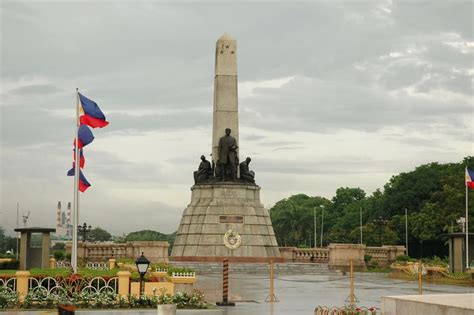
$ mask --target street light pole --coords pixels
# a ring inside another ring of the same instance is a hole
[[[408,249],[408,225],[407,221],[408,223],[407,216],[407,208],[405,208],[405,230],[406,246],[406,255],[409,256]]]
[[[313,208],[314,225],[314,246],[316,249],[317,245],[317,226],[316,211],[316,207]]]
[[[362,222],[362,207],[360,207],[360,244],[363,244],[363,237]]]
[[[323,230],[324,224],[324,205],[320,205],[321,210],[322,208],[322,213],[321,230],[321,236],[320,245],[322,249],[323,246],[323,232],[324,228]]]
[[[89,233],[90,232],[92,227],[90,226],[91,225],[87,226],[87,223],[83,223],[83,224],[81,227],[80,224],[77,228],[79,233],[82,233],[82,240],[85,244],[87,237],[87,233]]]

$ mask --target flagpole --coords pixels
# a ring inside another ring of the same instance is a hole
[[[74,273],[77,273],[77,257],[78,237],[77,228],[78,224],[79,204],[79,186],[80,164],[80,154],[78,146],[79,141],[79,137],[78,133],[80,124],[79,119],[79,99],[78,88],[76,88],[76,121],[75,144],[75,151],[74,188],[74,204],[73,208],[72,229],[72,239],[71,262],[72,267]]]
[[[466,269],[469,269],[469,242],[468,215],[468,187],[467,183],[465,183],[465,187],[466,191],[465,193],[466,203],[465,201],[466,207],[466,215],[465,213],[466,219],[465,225],[466,241],[466,247],[465,245],[466,253]],[[467,165],[466,168],[465,172],[467,173]]]

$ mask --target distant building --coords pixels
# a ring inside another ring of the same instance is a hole
[[[61,203],[62,202],[58,201],[56,212],[56,229],[55,238],[57,239],[61,239],[68,240],[72,239],[72,234],[71,213],[71,202],[68,202],[67,209],[66,211],[62,211],[61,207]]]

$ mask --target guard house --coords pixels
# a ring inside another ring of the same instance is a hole
[[[466,233],[462,232],[452,233],[446,235],[449,237],[449,260],[450,272],[461,272],[465,271],[466,265]],[[469,254],[470,266],[474,261],[474,233],[469,233]]]
[[[50,255],[51,239],[49,234],[56,231],[56,229],[52,228],[30,227],[28,228],[16,228],[15,232],[21,232],[20,249],[20,270],[27,270],[33,268],[48,268],[48,263]],[[40,237],[35,237],[36,242],[32,242],[32,236],[36,234]]]

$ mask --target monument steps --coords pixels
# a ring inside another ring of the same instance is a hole
[[[329,272],[327,264],[313,263],[291,263],[274,263],[274,269],[276,274],[320,274]],[[229,263],[229,272],[232,273],[259,274],[269,274],[269,264],[255,263]],[[218,263],[204,263],[182,262],[172,262],[173,266],[193,269],[198,274],[205,274],[222,273],[222,264]]]

